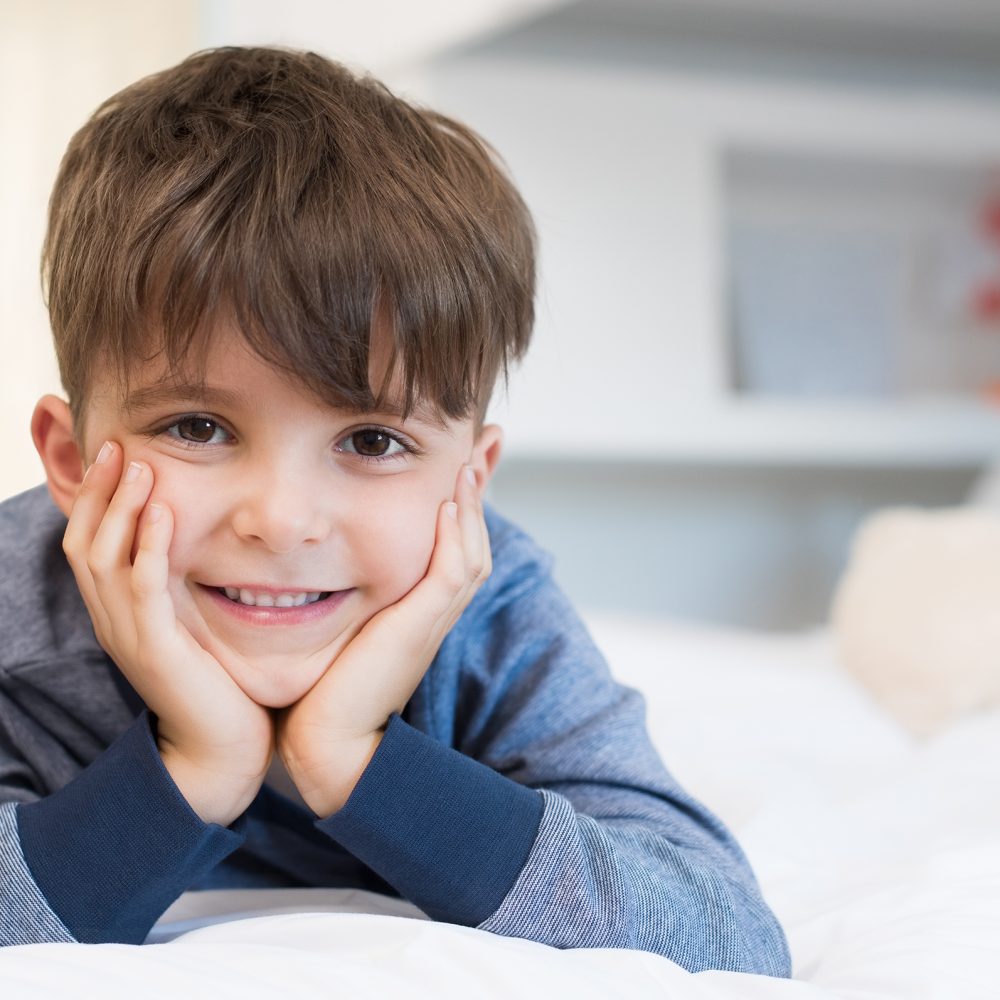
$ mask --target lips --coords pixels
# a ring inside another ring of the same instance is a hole
[[[227,617],[248,625],[261,626],[283,625],[288,626],[306,624],[317,621],[334,613],[353,592],[353,588],[335,591],[312,591],[270,588],[253,585],[246,587],[230,587],[242,596],[244,590],[250,598],[263,597],[266,602],[250,604],[227,596],[224,588],[199,583],[198,588],[208,599],[211,605]],[[315,600],[278,604],[277,599],[283,595],[295,598],[304,596],[315,595]],[[267,598],[273,598],[272,604],[267,603]]]

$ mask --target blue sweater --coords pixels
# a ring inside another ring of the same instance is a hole
[[[614,682],[600,653],[550,575],[550,561],[524,533],[487,509],[495,570],[446,639],[402,716],[392,716],[380,746],[343,809],[321,818],[267,782],[245,814],[227,828],[201,822],[173,783],[157,752],[154,720],[99,645],[60,545],[65,520],[41,486],[0,505],[0,906],[0,944],[63,941],[141,943],[160,914],[185,890],[239,886],[346,886],[401,895],[434,918],[562,947],[620,947],[656,951],[692,971],[718,969],[788,976],[791,962],[783,932],[763,899],[746,858],[724,824],[678,786],[649,744],[641,695]]]

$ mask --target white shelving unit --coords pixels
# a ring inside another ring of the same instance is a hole
[[[590,3],[591,14],[574,22],[571,7],[536,30],[450,56],[434,65],[428,79],[435,102],[474,124],[502,151],[535,214],[541,237],[541,296],[535,343],[523,370],[512,378],[509,408],[496,407],[508,430],[508,455],[561,454],[600,460],[613,453],[656,461],[928,464],[934,468],[987,462],[1000,453],[998,410],[965,393],[951,399],[777,400],[739,392],[734,383],[728,295],[726,164],[733,154],[851,158],[859,161],[1000,169],[1000,60],[994,88],[947,87],[912,59],[903,83],[891,74],[883,80],[769,67],[760,50],[750,60],[701,58],[709,67],[686,64],[667,43],[657,63],[655,32],[647,32],[642,58],[629,60],[624,44],[603,46]]]
[[[736,397],[710,406],[698,405],[660,409],[658,424],[631,428],[626,436],[617,425],[597,427],[587,436],[553,440],[549,434],[523,432],[506,452],[509,458],[662,464],[743,465],[821,467],[964,469],[982,464],[1000,454],[1000,407],[973,400],[953,399],[895,402],[787,402]],[[502,406],[495,407],[495,416],[508,430],[512,419],[504,416]]]

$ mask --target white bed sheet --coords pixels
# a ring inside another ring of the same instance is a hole
[[[615,618],[596,618],[591,624],[618,677],[648,694],[650,730],[661,753],[679,780],[712,807],[735,831],[789,937],[795,978],[844,998],[1000,999],[1000,712],[972,715],[936,738],[922,742],[910,737],[837,663],[832,635],[825,630],[798,635],[769,635]]]
[[[1000,712],[970,718],[924,745],[912,739],[837,667],[829,634],[763,635],[618,617],[590,616],[591,627],[621,680],[646,692],[652,736],[673,773],[734,829],[790,939],[795,978],[785,981],[734,973],[688,973],[657,955],[604,949],[566,951],[429,921],[406,903],[350,890],[279,890],[186,894],[163,916],[147,946],[33,945],[0,952],[2,996],[201,997],[386,997],[661,997],[704,1000],[862,1000],[998,1000],[1000,996]]]

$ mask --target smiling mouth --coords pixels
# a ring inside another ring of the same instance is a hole
[[[214,590],[236,604],[249,607],[294,608],[316,603],[327,599],[335,592],[331,591],[317,592],[285,592],[276,594],[262,593],[255,593],[247,589],[230,587],[215,587]]]

